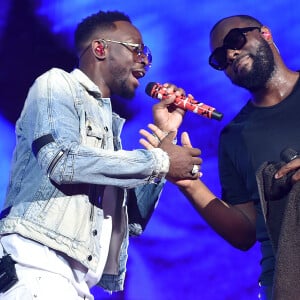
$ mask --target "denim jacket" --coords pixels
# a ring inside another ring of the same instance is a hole
[[[118,266],[116,274],[103,274],[99,284],[105,289],[112,291],[123,289],[127,256],[128,237],[130,233],[137,235],[141,233],[154,209],[165,181],[154,183],[152,178],[163,177],[168,170],[169,162],[167,154],[160,149],[148,150],[143,149],[128,151],[122,150],[120,135],[125,120],[112,112],[110,98],[102,98],[99,89],[79,68],[69,73],[57,68],[53,68],[38,78],[30,89],[21,115],[16,124],[17,143],[13,156],[11,172],[4,209],[0,221],[0,234],[17,233],[25,237],[39,242],[55,250],[63,253],[95,272],[101,255],[100,235],[104,216],[101,202],[104,186],[117,186],[119,200],[126,204],[123,208],[123,240],[116,251]]]

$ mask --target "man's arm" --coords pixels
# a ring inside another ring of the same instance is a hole
[[[253,202],[242,204],[232,206],[217,198],[203,182],[202,180],[182,180],[170,177],[167,179],[176,184],[198,212],[204,219],[215,231],[232,245],[237,248],[243,250],[247,250],[255,244],[256,240],[256,212]],[[140,142],[145,148],[150,149],[154,147],[159,147],[159,145],[148,131],[142,129],[140,132],[145,139],[141,139]],[[181,143],[184,148],[191,148],[192,146],[187,133],[183,133],[181,139]],[[159,128],[150,123],[149,127],[160,139],[163,135]],[[201,178],[202,174],[200,171],[199,175]]]
[[[253,246],[256,240],[256,231],[255,226],[256,214],[253,202],[242,204],[232,206],[217,198],[200,179],[196,181],[191,181],[187,184],[178,183],[179,188],[196,210],[215,231],[232,245],[237,248],[243,250],[247,250]]]

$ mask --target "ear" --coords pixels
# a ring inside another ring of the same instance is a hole
[[[105,58],[106,54],[106,51],[107,45],[105,41],[106,40],[94,40],[92,46],[94,55],[98,58],[101,59]]]
[[[273,42],[272,34],[271,33],[270,29],[265,26],[262,26],[261,28],[261,32],[262,36],[266,41],[270,43]]]

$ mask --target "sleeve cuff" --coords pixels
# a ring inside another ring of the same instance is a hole
[[[155,164],[153,172],[151,176],[150,177],[150,182],[154,182],[156,178],[160,179],[164,177],[165,177],[169,170],[170,164],[170,162],[168,154],[166,152],[159,148],[155,148],[148,151],[151,151],[155,159]]]

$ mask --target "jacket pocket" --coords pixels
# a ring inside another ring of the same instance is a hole
[[[87,118],[86,123],[86,145],[88,146],[100,148],[104,148],[105,146],[105,137],[106,133],[104,128],[102,128],[97,124],[91,120]]]
[[[39,227],[41,231],[46,231],[54,236],[60,236],[78,242],[88,242],[90,238],[93,224],[90,220],[91,205],[86,195],[75,195],[71,196],[56,197],[46,201],[37,201],[32,204],[30,209],[32,217],[30,221]],[[36,212],[34,217],[33,214],[34,210]],[[25,218],[29,218],[28,214]],[[103,218],[99,216],[101,220]]]

